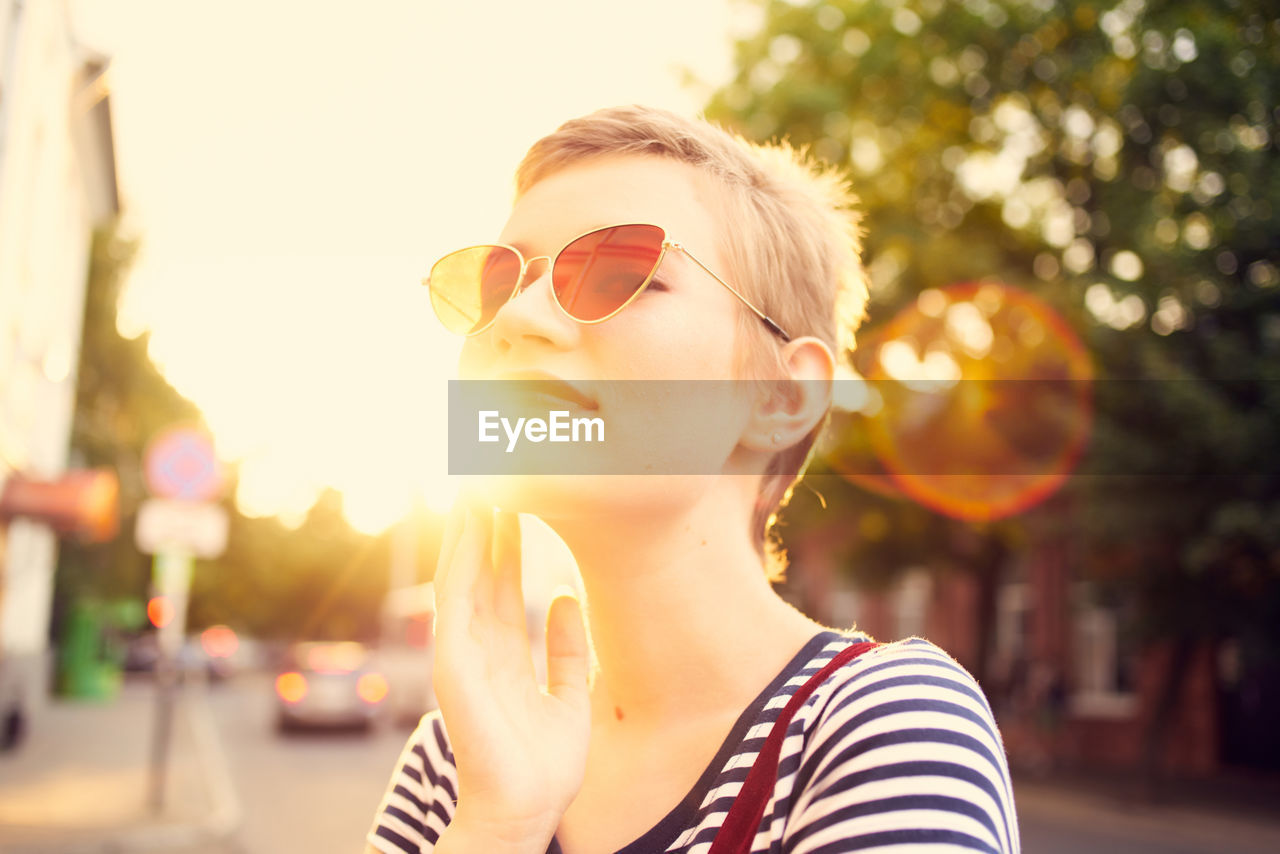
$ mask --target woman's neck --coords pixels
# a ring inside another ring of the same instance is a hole
[[[628,722],[628,727],[667,726],[672,721],[742,709],[821,627],[780,599],[771,588],[758,555],[735,518],[727,518],[715,496],[709,493],[707,501],[678,514],[645,518],[642,523],[619,520],[553,524],[575,555],[584,581],[588,621],[599,667],[592,693],[597,722]]]

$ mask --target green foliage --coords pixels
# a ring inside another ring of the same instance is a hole
[[[198,561],[192,583],[189,625],[192,630],[215,624],[228,624],[255,637],[300,640],[377,639],[379,609],[387,588],[390,554],[389,535],[371,539],[352,530],[343,516],[341,494],[331,490],[324,492],[299,528],[290,531],[274,518],[255,519],[233,514],[227,552],[214,561]]]
[[[827,160],[848,165],[866,217],[866,257],[874,284],[865,339],[925,290],[973,279],[1019,286],[1049,302],[1084,341],[1095,364],[1097,419],[1088,454],[1061,501],[986,531],[1012,545],[1070,528],[1092,575],[1142,595],[1145,628],[1153,636],[1260,632],[1274,639],[1280,605],[1280,546],[1274,534],[1280,505],[1280,298],[1280,170],[1275,169],[1280,95],[1280,17],[1273,5],[1239,0],[1060,2],[1053,0],[839,0],[815,4],[751,3],[764,11],[761,29],[736,44],[737,75],[712,97],[707,114],[755,140],[784,135]],[[841,511],[894,520],[877,540],[850,524],[846,544],[851,571],[876,582],[929,550],[933,566],[950,560],[952,521],[929,528],[915,519],[923,511],[825,479],[821,491]],[[826,524],[813,502],[798,501],[785,515],[795,536]],[[877,354],[860,350],[854,363],[865,371]]]
[[[232,520],[226,552],[214,560],[197,562],[192,583],[188,625],[193,630],[224,623],[255,637],[283,640],[378,640],[381,606],[389,586],[396,528],[372,538],[352,529],[343,515],[341,494],[331,489],[324,491],[298,528],[290,530],[275,518],[249,518],[236,513],[230,499],[226,503]],[[406,520],[414,532],[415,547],[410,558],[417,574],[410,582],[428,581],[433,573],[444,520],[422,507]]]
[[[121,234],[115,224],[96,230],[91,249],[71,445],[73,465],[114,468],[120,483],[120,533],[112,542],[89,546],[67,541],[60,546],[57,585],[60,602],[66,603],[84,598],[142,597],[150,577],[150,558],[137,552],[132,536],[139,504],[147,496],[140,462],[148,439],[174,422],[198,423],[199,413],[193,404],[178,394],[159,373],[147,355],[148,335],[127,339],[117,331],[117,311],[126,272],[138,246]]]

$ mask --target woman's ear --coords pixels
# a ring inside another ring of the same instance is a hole
[[[758,396],[749,421],[742,436],[741,443],[752,450],[778,452],[800,442],[825,416],[831,404],[835,359],[830,349],[822,340],[812,337],[801,337],[788,342],[781,351],[780,360],[786,371],[785,378],[763,382],[764,391]]]

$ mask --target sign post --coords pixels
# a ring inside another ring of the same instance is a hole
[[[156,627],[159,653],[156,672],[157,698],[156,726],[153,734],[148,801],[153,813],[162,811],[177,677],[177,661],[185,632],[189,587],[195,557],[215,558],[225,549],[229,523],[225,510],[213,502],[223,491],[222,473],[210,439],[203,431],[182,427],[167,430],[151,441],[144,455],[144,471],[147,488],[154,497],[144,502],[139,509],[135,539],[140,550],[153,555],[152,596],[147,609],[149,618]]]

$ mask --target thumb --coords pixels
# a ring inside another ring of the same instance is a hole
[[[548,611],[546,639],[547,657],[547,686],[550,694],[567,703],[584,708],[589,707],[588,692],[589,650],[581,606],[576,596],[564,594],[553,599]]]

